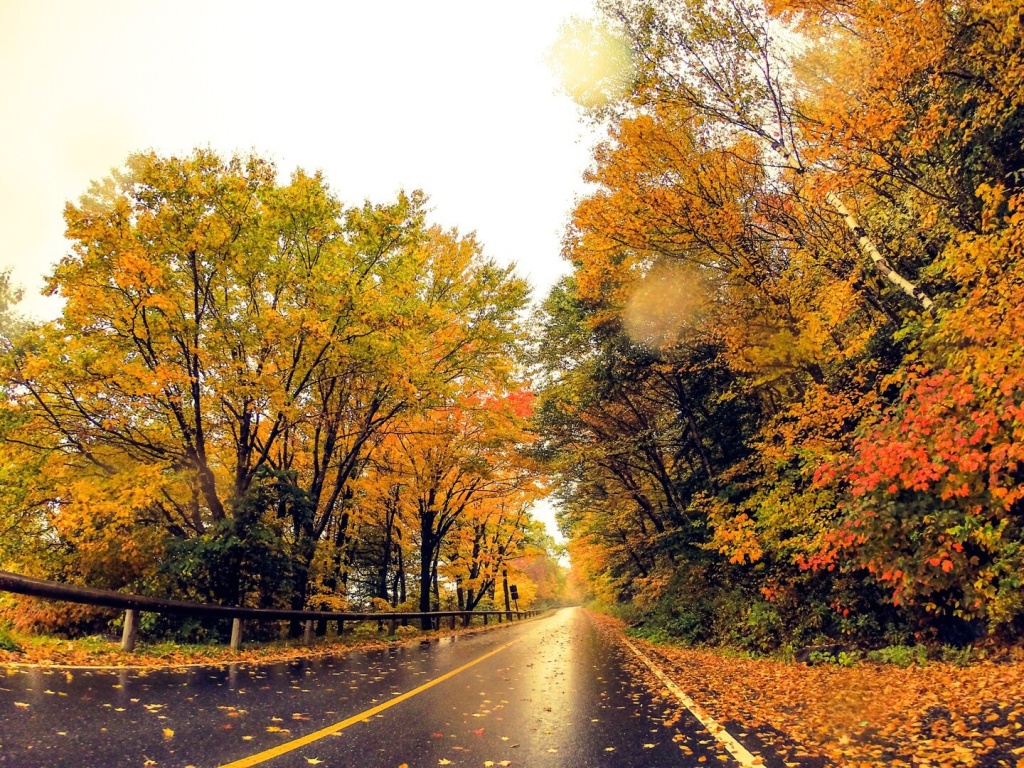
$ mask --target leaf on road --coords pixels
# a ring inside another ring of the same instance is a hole
[[[168,728],[164,728],[162,732],[165,739],[170,739],[174,737],[175,733],[173,729]]]

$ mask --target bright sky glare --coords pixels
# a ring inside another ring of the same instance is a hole
[[[389,199],[401,188],[422,188],[431,196],[435,221],[477,233],[490,256],[517,263],[541,294],[565,268],[558,257],[561,230],[589,158],[589,142],[573,103],[561,93],[544,60],[562,22],[572,15],[590,15],[590,0],[553,0],[499,4],[470,1],[291,3],[168,0],[140,3],[135,0],[0,0],[0,267],[14,266],[15,281],[27,288],[26,313],[50,317],[60,309],[37,296],[43,276],[66,251],[61,215],[64,201],[75,199],[133,151],[151,149],[168,154],[208,145],[223,153],[254,150],[275,160],[284,174],[297,167],[322,170],[345,202]]]
[[[571,16],[590,16],[592,0],[527,0],[503,4],[467,0],[272,3],[219,0],[0,0],[0,268],[13,268],[14,282],[26,289],[21,311],[38,319],[57,315],[60,305],[39,295],[44,277],[66,250],[61,209],[136,150],[181,154],[202,145],[223,153],[255,151],[276,161],[281,171],[322,169],[334,190],[349,204],[390,199],[400,189],[420,188],[430,194],[434,220],[465,232],[475,230],[487,253],[503,262],[516,262],[541,296],[566,268],[560,258],[560,236],[590,156],[591,135],[579,122],[576,106],[561,93],[545,59],[562,23]]]

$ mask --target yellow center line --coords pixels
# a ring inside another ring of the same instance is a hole
[[[221,768],[246,768],[260,764],[312,743],[327,736],[337,733],[350,726],[367,719],[423,692],[455,676],[481,662],[507,649],[523,638],[517,638],[457,668],[435,678],[420,686],[365,711],[330,726],[256,754],[221,766]]]

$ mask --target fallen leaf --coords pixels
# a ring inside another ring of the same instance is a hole
[[[169,739],[173,738],[175,734],[174,730],[168,728],[164,728],[162,732],[165,739]]]

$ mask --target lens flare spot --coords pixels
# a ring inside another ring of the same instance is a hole
[[[624,308],[622,318],[625,331],[634,341],[651,349],[661,349],[677,343],[684,330],[703,305],[705,293],[701,286],[699,277],[690,270],[676,264],[658,264],[637,283]]]
[[[633,79],[634,66],[628,39],[625,35],[605,23],[587,19],[573,18],[562,26],[558,39],[552,47],[548,63],[571,97],[586,108],[599,107],[620,99],[627,94]]]

